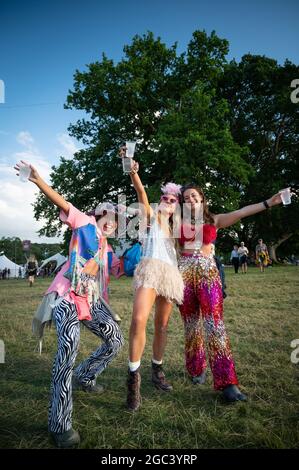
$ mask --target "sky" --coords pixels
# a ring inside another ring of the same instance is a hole
[[[219,37],[227,39],[230,44],[229,60],[233,58],[240,60],[245,53],[267,55],[282,64],[287,59],[299,64],[298,1],[294,0],[221,0],[58,0],[0,0],[0,237],[18,237],[36,242],[54,243],[62,238],[38,237],[37,230],[44,224],[34,219],[32,204],[36,198],[37,188],[31,183],[21,183],[12,168],[18,160],[23,159],[33,164],[48,182],[51,166],[58,165],[60,156],[70,158],[83,145],[69,136],[67,126],[83,116],[80,111],[63,109],[67,95],[73,84],[73,76],[76,70],[84,71],[87,64],[101,59],[103,53],[116,62],[122,58],[124,44],[130,44],[133,36],[151,31],[170,47],[177,41],[179,54],[184,51],[195,30],[205,30],[209,35],[213,29]],[[1,83],[4,89],[4,98],[1,92]]]

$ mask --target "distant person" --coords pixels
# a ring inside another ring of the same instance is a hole
[[[31,254],[29,257],[27,264],[27,273],[29,282],[29,286],[32,287],[34,283],[35,277],[37,273],[38,265],[38,263],[34,254]]]
[[[239,263],[241,266],[242,273],[247,273],[247,258],[249,254],[249,251],[245,245],[244,242],[241,242],[241,245],[238,250],[239,258]]]
[[[238,272],[239,266],[239,260],[238,245],[235,244],[231,253],[230,262],[231,260],[233,267],[234,265],[235,274],[239,273]]]
[[[7,276],[8,280],[10,278],[10,274],[11,272],[9,267],[7,270]]]
[[[256,254],[256,262],[260,268],[260,272],[264,272],[264,268],[268,266],[269,263],[270,265],[270,260],[268,250],[266,245],[261,238],[260,240],[259,238],[258,243],[255,250]]]
[[[22,271],[21,267],[19,267],[18,274],[19,277],[22,277]]]

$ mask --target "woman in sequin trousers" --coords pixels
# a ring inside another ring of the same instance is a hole
[[[246,396],[237,388],[238,382],[228,336],[226,332],[223,317],[223,298],[221,280],[212,252],[212,242],[215,242],[217,235],[217,229],[224,228],[234,224],[241,219],[257,213],[281,203],[280,193],[263,202],[247,206],[235,211],[224,214],[210,214],[203,190],[192,183],[182,187],[181,192],[181,203],[184,208],[180,242],[182,252],[178,263],[184,282],[184,299],[183,304],[179,306],[185,329],[185,352],[186,368],[194,384],[204,384],[207,365],[201,321],[202,321],[206,336],[208,357],[214,381],[214,388],[223,392],[224,399],[229,402],[246,400]],[[189,214],[189,223],[185,222],[185,213]]]

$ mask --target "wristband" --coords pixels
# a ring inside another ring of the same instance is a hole
[[[267,200],[263,201],[263,205],[264,205],[266,209],[269,209],[270,207],[267,201],[265,201]]]

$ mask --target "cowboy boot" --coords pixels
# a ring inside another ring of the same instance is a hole
[[[131,411],[137,411],[141,404],[141,398],[140,389],[141,381],[140,368],[137,369],[137,370],[133,372],[129,370],[128,371],[127,385],[128,389],[127,396],[127,408]]]
[[[156,364],[152,362],[152,381],[156,388],[166,392],[172,391],[173,389],[172,385],[167,382],[166,383],[165,375],[163,371],[163,369],[162,364]]]

